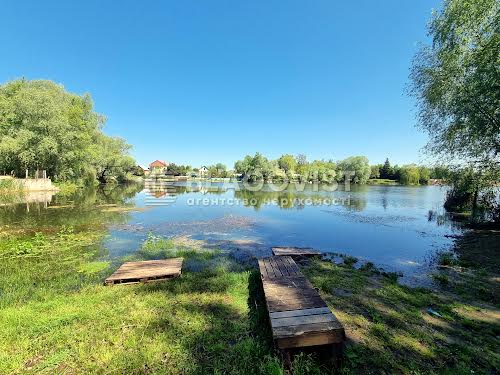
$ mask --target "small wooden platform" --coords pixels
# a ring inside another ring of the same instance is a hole
[[[299,268],[292,258],[288,256],[277,256],[258,260],[274,341],[278,349],[287,349],[321,345],[340,344],[345,340],[344,328],[327,306],[319,294],[301,272]]]
[[[125,263],[115,272],[105,280],[105,284],[109,285],[120,284],[125,284],[158,281],[180,276],[183,262],[183,258],[171,258],[173,259],[157,260],[153,260],[134,262],[129,262]]]
[[[321,255],[321,252],[312,248],[304,247],[272,247],[272,251],[275,256],[310,256]]]

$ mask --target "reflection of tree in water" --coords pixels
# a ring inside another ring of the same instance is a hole
[[[463,227],[463,218],[461,222],[459,217],[452,214],[444,211],[440,212],[433,210],[429,210],[428,215],[428,222],[435,222],[439,226],[447,225],[453,228],[457,228],[459,229]]]
[[[87,206],[93,206],[103,204],[115,204],[120,205],[124,204],[142,190],[143,186],[140,184],[134,183],[136,184],[110,184],[94,186],[87,186],[76,190],[75,193],[68,195],[56,195],[52,203],[61,205],[70,203],[74,205],[82,207]]]
[[[127,222],[129,215],[124,212],[115,212],[105,211],[101,209],[103,205],[116,205],[120,206],[128,204],[128,200],[136,195],[142,188],[141,184],[111,184],[103,186],[92,186],[79,189],[72,195],[56,195],[52,203],[46,208],[38,204],[31,204],[28,212],[25,204],[17,204],[0,208],[0,225],[14,226],[25,231],[32,231],[57,230],[56,228],[63,226],[73,226],[76,230],[105,226],[109,224],[118,224]]]
[[[220,186],[201,185],[197,186],[182,185],[178,185],[167,183],[163,183],[160,181],[153,181],[145,184],[145,189],[149,192],[156,197],[161,197],[168,194],[175,195],[180,195],[189,193],[216,194],[220,195],[226,193],[227,189]]]
[[[349,208],[362,209],[366,206],[366,200],[358,198],[354,200],[352,198],[343,200],[347,197],[334,197],[334,196],[322,193],[314,193],[310,191],[304,192],[299,192],[291,190],[282,191],[278,192],[265,190],[256,191],[244,190],[235,190],[234,197],[241,200],[246,207],[254,207],[257,211],[264,205],[276,205],[282,209],[293,209],[302,210],[308,205],[319,206],[324,205],[325,200],[331,201],[337,199],[335,204],[343,205]]]
[[[350,211],[363,211],[366,207],[367,203],[366,199],[358,197],[353,198],[352,196],[349,201],[349,202],[344,205],[343,206]]]

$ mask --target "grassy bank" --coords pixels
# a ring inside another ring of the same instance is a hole
[[[367,184],[374,185],[399,185],[399,182],[395,180],[387,179],[369,179],[367,183]]]
[[[220,252],[179,247],[171,240],[150,236],[134,256],[110,262],[100,243],[105,235],[105,231],[78,231],[64,226],[59,232],[27,237],[7,237],[0,244],[0,373],[21,373],[200,374],[285,374],[279,355],[273,351],[258,272],[250,265],[242,265]],[[355,270],[349,257],[341,266],[317,259],[301,267],[345,326],[349,340],[343,365],[337,372],[347,374],[370,373],[433,374],[490,374],[499,370],[498,339],[498,302],[491,293],[478,293],[475,289],[456,291],[454,281],[434,291],[404,287],[369,264]],[[166,258],[176,256],[185,257],[184,272],[181,278],[152,284],[108,287],[101,285],[104,279],[124,260]],[[296,374],[335,373],[332,363],[305,353],[294,360],[292,371]],[[477,280],[488,278],[490,274],[481,274]]]

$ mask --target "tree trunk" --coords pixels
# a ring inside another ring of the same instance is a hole
[[[473,199],[472,214],[472,219],[475,220],[477,219],[476,215],[477,215],[478,195],[478,190],[480,189],[476,186],[474,193]]]

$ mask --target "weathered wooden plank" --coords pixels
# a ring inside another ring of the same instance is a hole
[[[339,331],[341,337],[345,336],[344,330],[342,324],[337,320],[332,321],[320,323],[299,325],[295,326],[281,327],[276,327],[273,331],[273,337],[278,338],[291,337],[303,335],[309,333],[316,333],[332,331]]]
[[[264,259],[264,264],[266,268],[267,272],[269,278],[275,278],[276,276],[273,268],[270,263],[269,259]]]
[[[280,312],[271,313],[269,314],[271,319],[290,317],[299,316],[303,316],[320,314],[329,313],[330,309],[327,307],[323,307],[321,308],[313,308],[309,309],[295,310]]]
[[[115,272],[105,280],[106,285],[142,282],[156,281],[178,276],[181,274],[183,258],[172,258],[174,259],[157,260],[153,260],[138,262],[129,262],[125,263]]]
[[[298,300],[296,301],[308,299],[321,298],[315,291],[309,290],[302,290],[304,291],[296,290],[275,290],[265,289],[264,291],[270,300]]]
[[[310,289],[315,290],[308,280],[304,277],[289,277],[283,278],[278,278],[270,279],[266,280],[265,285],[266,288],[271,288],[282,289],[289,288],[298,289],[296,288],[305,289]]]
[[[323,307],[327,307],[326,302],[319,300],[307,300],[309,301],[293,302],[287,301],[279,302],[281,301],[271,302],[268,304],[268,308],[269,312],[275,312],[295,310],[299,310],[313,308]]]
[[[312,248],[308,247],[272,247],[272,251],[275,256],[310,256],[319,255],[322,253],[321,252]]]
[[[275,339],[276,346],[280,349],[285,349],[300,348],[314,346],[337,344],[340,344],[345,341],[345,335],[338,330],[332,329],[332,330],[321,332],[309,332],[306,334],[295,336],[279,338]]]
[[[308,324],[323,323],[328,322],[332,322],[337,320],[330,311],[327,313],[313,315],[286,317],[271,319],[271,325],[273,328],[282,327],[289,327]]]
[[[273,256],[273,258],[269,258],[269,262],[271,265],[274,271],[275,276],[278,278],[282,277],[283,275],[279,269],[279,268],[276,262],[276,258],[275,260]]]
[[[266,278],[269,277],[267,271],[266,266],[265,268],[264,260],[260,259],[258,259],[259,269],[262,277]]]
[[[290,276],[296,276],[301,273],[300,272],[297,266],[291,257],[281,257],[283,263],[287,269]]]
[[[291,274],[300,275],[302,275],[298,266],[293,260],[291,257],[283,257],[283,261],[288,263]]]
[[[302,274],[299,268],[290,256],[276,256],[258,261],[261,271],[263,287],[275,342],[279,348],[291,348],[338,343],[344,341],[345,335],[343,327],[310,282]]]
[[[274,261],[277,265],[280,271],[283,276],[289,276],[289,273],[287,268],[281,258],[274,257]]]

